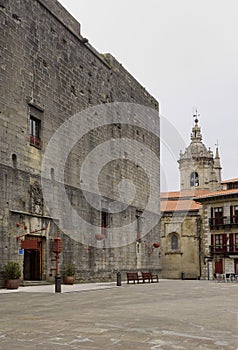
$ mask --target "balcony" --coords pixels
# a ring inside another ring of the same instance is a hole
[[[229,244],[225,245],[226,244],[222,245],[211,245],[209,246],[210,252],[211,255],[218,254],[224,254],[226,256],[233,254],[231,255],[237,255],[237,259],[238,257],[238,244],[228,245]]]
[[[221,217],[211,218],[209,220],[210,229],[217,230],[227,227],[238,227],[238,216],[236,215],[232,216],[225,216]]]
[[[40,149],[41,147],[41,142],[40,138],[30,135],[30,145],[34,146]]]

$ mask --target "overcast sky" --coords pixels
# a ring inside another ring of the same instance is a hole
[[[238,177],[238,149],[236,143],[238,136],[238,108],[237,104],[238,84],[238,22],[237,18],[238,10],[238,0],[150,0],[146,1],[138,0],[60,0],[61,4],[81,23],[81,32],[100,53],[110,53],[160,102],[160,112],[164,118],[170,122],[174,132],[180,134],[186,145],[190,143],[190,134],[193,123],[193,108],[197,107],[200,114],[199,121],[202,131],[204,143],[214,151],[218,139],[222,168],[222,179]],[[162,158],[161,166],[162,180],[162,190],[179,190],[179,175],[177,161],[181,146],[178,141],[174,143],[172,152],[168,144],[169,136],[169,127],[163,122],[161,126]]]

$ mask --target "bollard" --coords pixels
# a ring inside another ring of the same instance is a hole
[[[57,276],[56,274],[55,279],[55,293],[61,293],[61,276]]]
[[[117,275],[117,286],[121,286],[121,274],[118,270]]]
[[[181,280],[184,280],[185,278],[185,273],[183,272],[181,272]]]

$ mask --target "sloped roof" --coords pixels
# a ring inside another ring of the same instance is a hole
[[[194,200],[197,200],[210,198],[214,197],[223,196],[229,195],[236,194],[238,195],[238,188],[236,189],[223,190],[219,191],[211,192],[206,195],[201,195],[194,198]]]
[[[201,206],[201,204],[197,203],[193,200],[191,199],[187,199],[189,200],[180,200],[174,201],[176,200],[170,201],[171,200],[166,201],[162,201],[160,202],[160,206],[161,212],[172,212],[191,211],[198,211]]]
[[[161,212],[172,212],[193,211],[198,211],[202,204],[195,202],[194,197],[201,195],[205,195],[205,194],[209,193],[209,190],[182,190],[184,191],[162,192],[161,195],[160,199],[160,204]]]
[[[161,199],[178,198],[193,198],[196,196],[197,196],[209,193],[209,190],[199,189],[195,189],[197,190],[184,190],[180,191],[162,192],[160,193],[160,197]]]
[[[230,179],[221,181],[222,184],[230,183],[234,182],[238,182],[238,178],[234,178]]]
[[[200,189],[192,190],[174,191],[168,192],[161,192],[160,197],[160,202],[161,212],[171,212],[194,211],[198,211],[201,206],[200,201],[215,197],[230,195],[238,195],[238,188],[236,189],[223,190],[211,192],[208,190],[204,190]],[[235,178],[222,181],[222,184],[236,182],[238,182],[238,178]]]

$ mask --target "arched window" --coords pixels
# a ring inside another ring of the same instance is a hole
[[[177,250],[178,248],[178,236],[175,234],[173,234],[171,238],[171,249],[173,250]]]
[[[197,172],[192,172],[190,176],[190,186],[195,186],[195,187],[199,186],[199,176]]]

